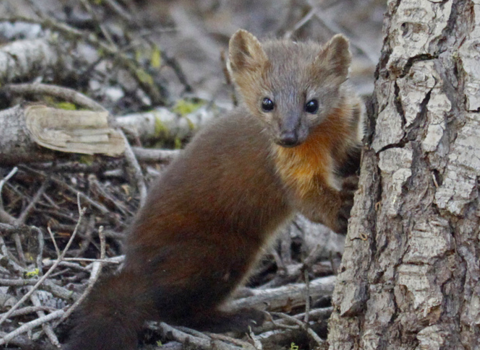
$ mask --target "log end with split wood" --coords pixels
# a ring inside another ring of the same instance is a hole
[[[84,154],[102,154],[110,156],[121,156],[125,149],[124,140],[119,132],[108,125],[108,112],[99,111],[67,110],[49,107],[39,104],[16,105],[17,106],[0,112],[0,163],[5,165],[40,161],[53,160],[58,155],[53,151]]]

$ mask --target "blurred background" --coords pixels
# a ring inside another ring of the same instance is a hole
[[[25,16],[34,17],[39,14],[63,21],[74,27],[84,30],[99,20],[108,30],[121,49],[127,52],[134,47],[138,49],[145,43],[135,42],[138,37],[159,48],[163,58],[171,58],[185,76],[182,83],[171,64],[162,66],[157,77],[170,101],[175,101],[186,92],[222,104],[231,104],[229,89],[226,89],[226,79],[223,68],[222,55],[227,49],[229,37],[239,28],[246,29],[260,38],[277,37],[289,37],[295,40],[312,40],[324,42],[337,33],[342,33],[350,38],[354,57],[351,73],[351,78],[360,94],[370,94],[373,89],[373,73],[380,54],[382,39],[382,23],[386,0],[263,0],[259,1],[207,0],[102,0],[89,1],[95,6],[95,17],[85,9],[85,1],[55,0],[2,0],[0,4],[0,12],[3,17]],[[88,60],[94,62],[97,51],[85,48],[79,52]],[[137,106],[130,106],[128,100],[113,107],[135,110]],[[126,40],[129,36],[135,40]]]

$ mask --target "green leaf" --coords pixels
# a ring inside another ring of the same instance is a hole
[[[26,278],[31,278],[35,277],[39,275],[39,269],[37,268],[32,271],[26,272],[24,274]]]
[[[176,137],[174,141],[174,148],[177,149],[181,149],[182,147],[182,142],[180,138]]]
[[[137,77],[140,81],[149,85],[153,85],[154,82],[153,77],[144,70],[140,68],[136,70],[136,73]]]
[[[77,109],[75,104],[68,102],[59,102],[55,104],[56,107],[60,109],[67,110],[75,110]]]
[[[182,116],[184,116],[194,112],[199,109],[199,108],[205,104],[205,101],[201,100],[193,100],[181,99],[177,101],[175,105],[172,109],[173,112],[178,114]]]
[[[161,53],[158,47],[156,46],[154,46],[151,56],[151,66],[154,68],[160,68],[162,63],[161,57]]]

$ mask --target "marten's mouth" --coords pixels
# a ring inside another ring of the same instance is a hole
[[[295,142],[287,141],[280,139],[278,139],[274,141],[276,144],[282,147],[289,148],[293,148],[297,146],[298,146],[304,142],[301,140],[295,140]]]
[[[285,131],[281,132],[279,136],[277,137],[275,142],[279,145],[283,147],[294,147],[302,143],[302,141],[298,134],[299,133],[295,130],[287,130],[289,131]]]

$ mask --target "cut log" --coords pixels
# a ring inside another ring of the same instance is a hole
[[[110,156],[119,156],[124,152],[125,146],[122,136],[115,130],[107,125],[108,112],[78,111],[65,110],[52,108],[37,104],[22,106],[17,106],[0,112],[0,165],[11,165],[23,162],[42,161],[54,159],[56,154],[51,150],[71,153],[90,154],[102,154]]]

